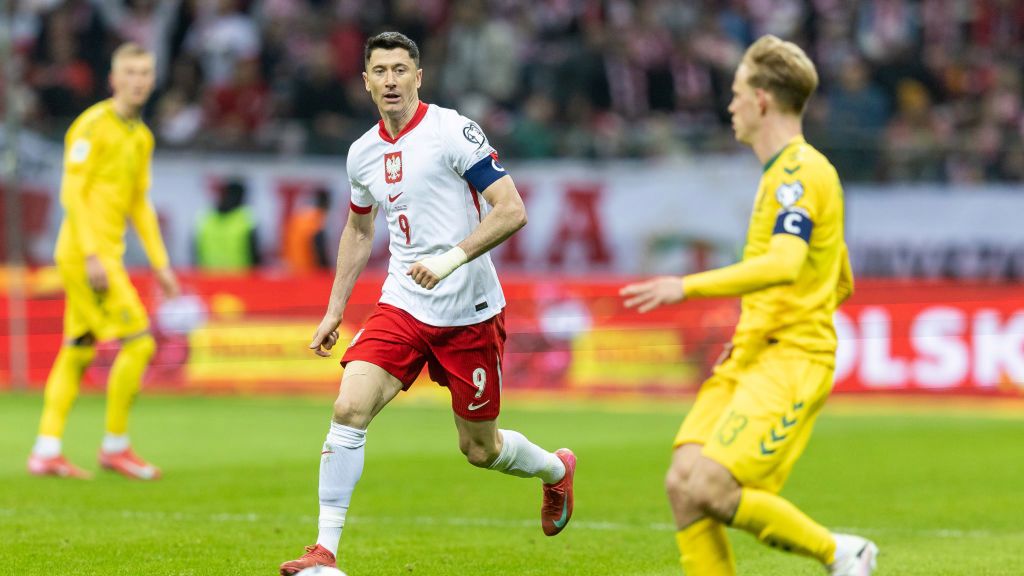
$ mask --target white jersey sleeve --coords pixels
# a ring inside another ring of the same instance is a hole
[[[453,111],[449,111],[451,118],[446,118],[441,125],[442,135],[446,148],[446,161],[458,175],[464,176],[467,170],[485,158],[496,155],[496,151],[490,144],[484,132],[477,123]]]
[[[355,155],[349,153],[346,163],[346,169],[351,187],[350,200],[352,207],[361,213],[368,213],[377,203],[370,191],[368,185],[363,182],[360,176],[358,167],[354,161]]]

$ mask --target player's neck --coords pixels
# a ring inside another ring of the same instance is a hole
[[[760,163],[764,165],[776,155],[795,137],[802,135],[802,124],[800,116],[780,115],[766,120],[753,143],[752,147]]]
[[[116,96],[111,99],[113,109],[117,115],[123,119],[132,120],[136,119],[140,116],[141,108],[132,105],[119,99]]]
[[[386,129],[391,137],[395,138],[401,131],[412,119],[415,115],[420,103],[419,98],[411,101],[407,108],[402,111],[400,115],[395,116],[387,115],[382,113],[382,117]]]

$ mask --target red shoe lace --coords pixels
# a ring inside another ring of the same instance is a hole
[[[333,558],[328,550],[324,549],[319,549],[317,544],[305,546],[306,553],[302,558],[314,559],[318,561],[322,560],[324,564],[329,564],[333,562]]]
[[[564,502],[566,496],[563,488],[559,487],[560,482],[557,484],[545,487],[547,497],[544,499],[543,512],[547,515],[551,515],[558,516],[562,514]]]

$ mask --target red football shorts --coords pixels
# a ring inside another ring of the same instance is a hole
[[[351,342],[341,361],[342,367],[353,361],[364,361],[378,366],[401,381],[405,391],[410,387],[426,363],[432,380],[450,390],[453,411],[463,419],[477,421],[494,420],[500,412],[501,366],[506,336],[504,325],[504,311],[486,321],[468,326],[436,327],[421,322],[402,309],[381,302]]]

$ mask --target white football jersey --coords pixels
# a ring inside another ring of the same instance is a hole
[[[415,116],[394,140],[388,134],[382,121],[352,144],[347,159],[347,170],[351,185],[351,209],[364,214],[377,204],[386,217],[389,233],[390,261],[380,301],[401,308],[422,322],[435,326],[462,326],[482,322],[499,313],[506,304],[490,255],[485,254],[460,267],[430,290],[420,287],[407,273],[413,264],[428,256],[442,254],[466,238],[480,222],[488,209],[481,194],[462,177],[465,172],[481,160],[496,154],[478,125],[455,111],[421,102]]]

